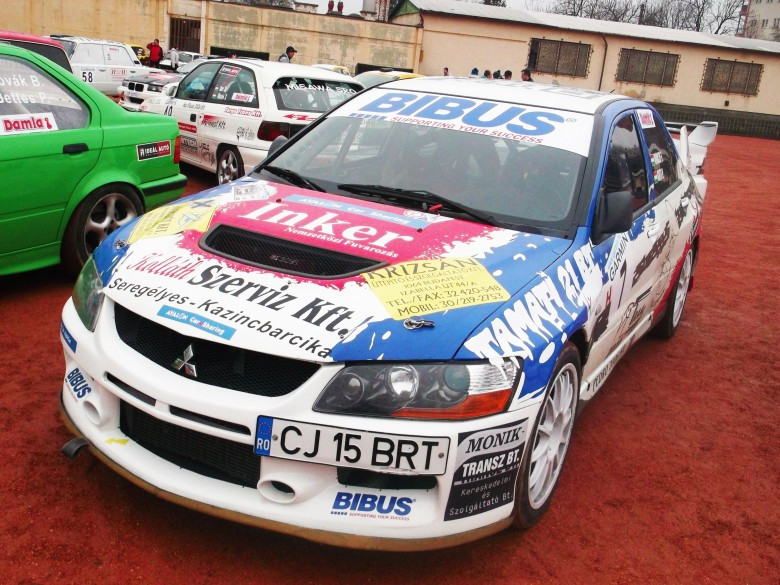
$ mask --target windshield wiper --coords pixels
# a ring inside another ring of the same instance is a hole
[[[289,169],[268,165],[268,166],[263,167],[263,170],[280,177],[297,186],[321,192],[326,191],[321,186],[296,172]]]
[[[427,190],[412,190],[373,184],[354,184],[349,183],[337,185],[338,189],[351,193],[376,196],[389,201],[404,200],[418,202],[422,204],[424,212],[437,213],[439,207],[451,211],[468,215],[490,225],[497,226],[502,225],[492,215],[472,208]]]

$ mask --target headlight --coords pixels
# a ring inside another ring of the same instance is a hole
[[[79,275],[72,293],[72,297],[77,313],[85,327],[91,331],[95,330],[97,320],[104,296],[102,283],[92,256],[90,256]]]
[[[377,363],[349,365],[340,371],[331,381],[315,402],[314,410],[319,412],[434,419],[463,419],[480,417],[503,411],[516,388],[522,368],[522,361],[516,358],[504,360],[500,365],[479,361],[422,363]]]
[[[159,93],[163,91],[163,86],[157,85],[148,85],[146,89],[150,92],[155,92]]]

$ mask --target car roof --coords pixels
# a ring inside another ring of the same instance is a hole
[[[513,103],[518,103],[538,107],[574,111],[589,114],[596,114],[605,104],[622,99],[631,99],[626,96],[579,88],[556,85],[509,80],[498,80],[479,78],[443,76],[439,77],[421,77],[395,80],[381,85],[382,89],[397,89],[454,95],[487,100],[496,100]]]
[[[0,30],[0,40],[4,39],[22,41],[34,43],[39,43],[63,48],[62,44],[55,39],[47,37],[34,35],[7,30]]]
[[[318,79],[333,81],[343,81],[355,83],[354,78],[329,70],[312,67],[312,66],[263,60],[255,58],[240,57],[236,59],[225,58],[208,60],[211,62],[222,62],[230,64],[239,64],[244,65],[258,72],[262,72],[271,76],[282,77],[282,76],[303,77],[311,77]]]
[[[115,41],[103,39],[92,38],[64,35],[55,35],[51,38],[59,39],[71,42],[77,43],[100,43],[119,46],[129,46],[125,43]]]
[[[369,70],[361,72],[360,75],[367,74],[381,76],[390,78],[403,79],[411,78],[424,77],[422,75],[406,71],[388,69],[384,69]]]

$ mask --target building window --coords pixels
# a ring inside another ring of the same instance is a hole
[[[662,53],[625,48],[621,50],[616,77],[616,81],[624,81],[664,86],[674,86],[676,72],[680,55],[668,53]]]
[[[776,28],[780,28],[780,18],[775,18],[773,21],[773,28],[778,29]]]
[[[591,45],[587,44],[531,38],[528,63],[531,70],[539,72],[578,77],[587,77],[587,73],[591,49]]]
[[[763,28],[767,27],[768,23],[768,19],[763,19],[761,23],[761,27]]]
[[[701,86],[701,91],[707,91],[733,93],[748,95],[757,95],[760,81],[763,70],[763,65],[755,63],[749,63],[708,58],[706,63]]]

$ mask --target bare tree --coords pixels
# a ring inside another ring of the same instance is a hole
[[[506,7],[506,1],[504,0],[481,0],[481,3],[487,5],[503,7]]]
[[[546,10],[552,13],[617,22],[623,22],[720,34],[732,34],[736,31],[743,0],[557,0]]]

